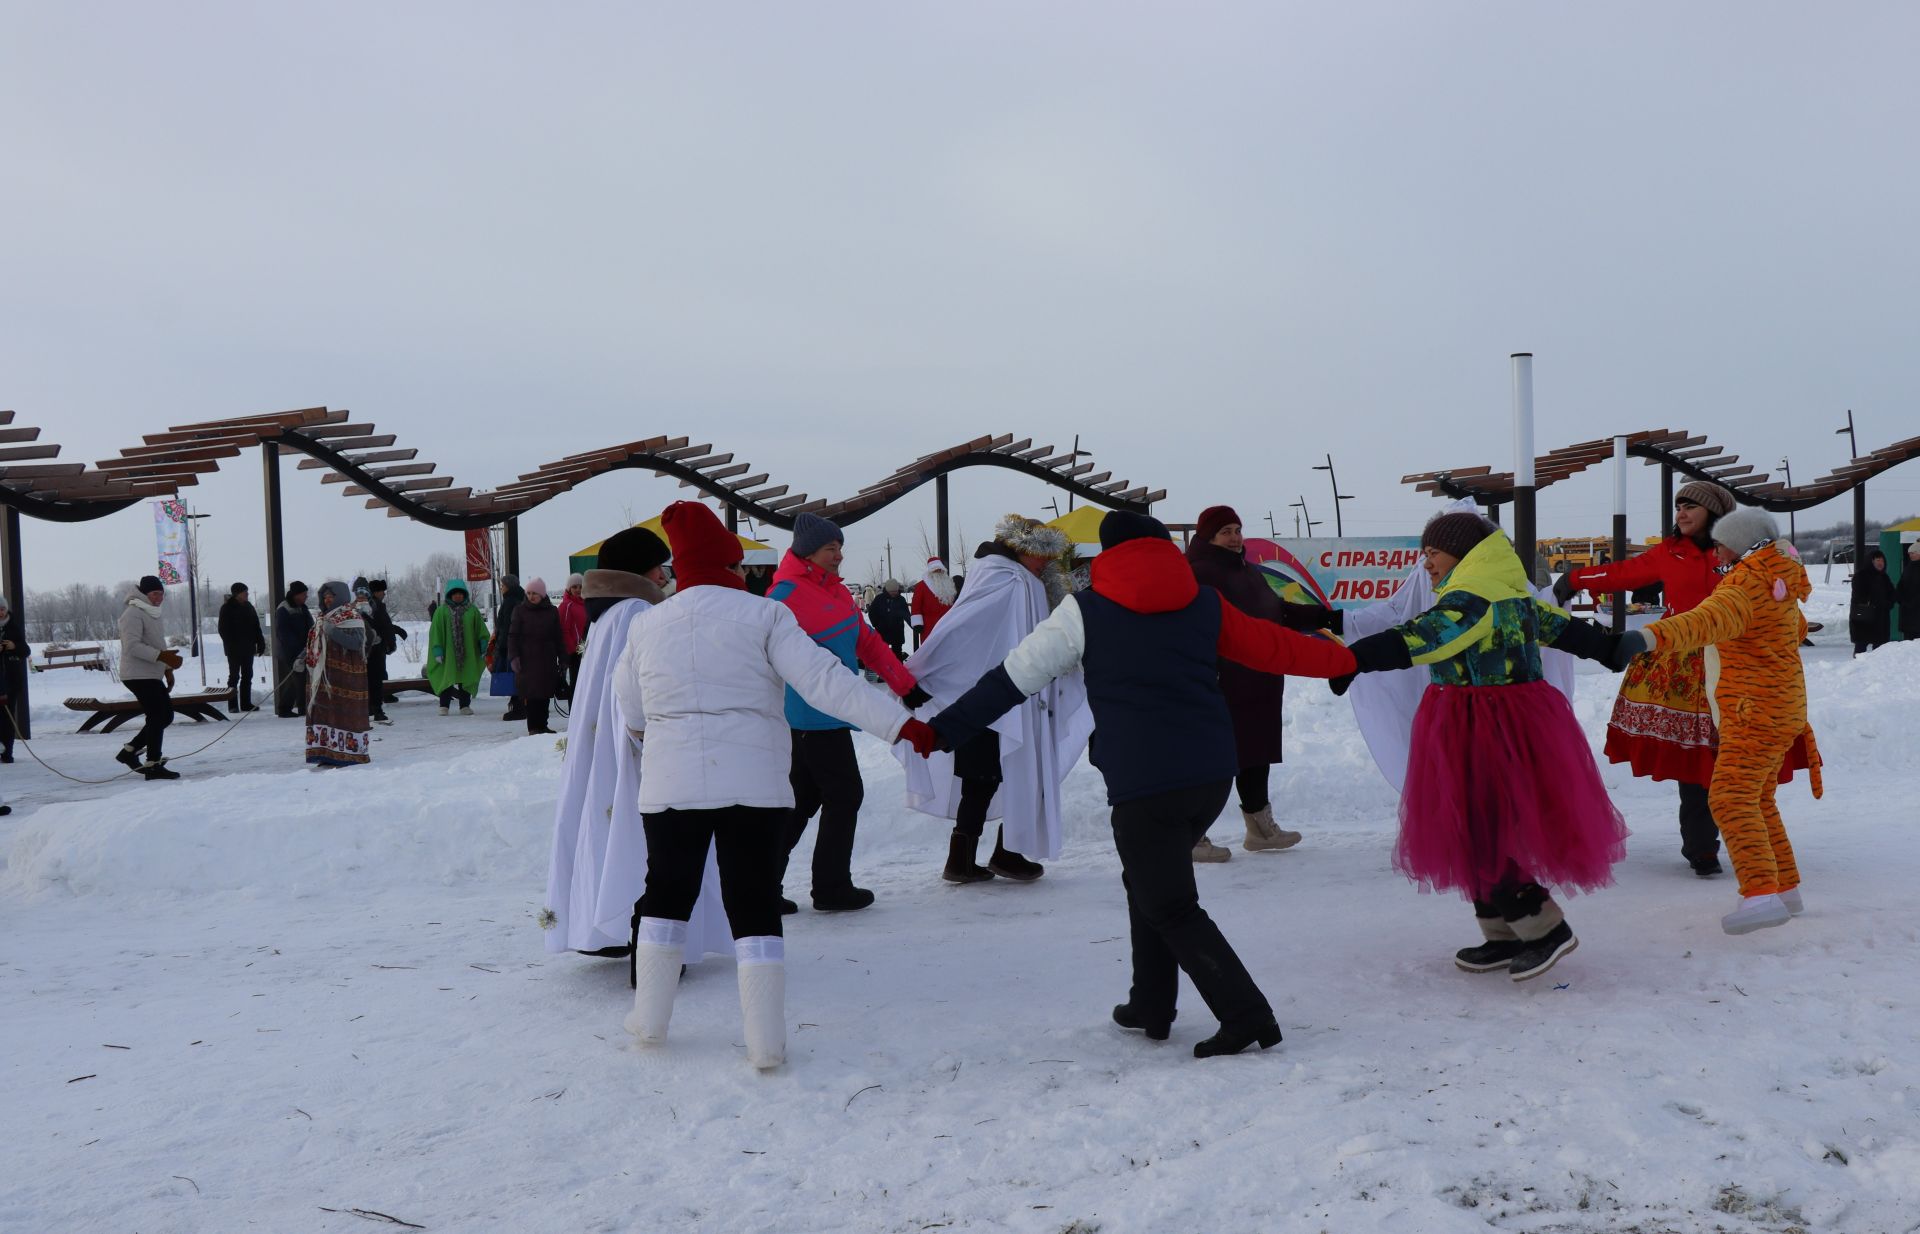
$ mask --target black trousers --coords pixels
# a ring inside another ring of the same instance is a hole
[[[456,704],[461,707],[470,707],[472,695],[461,686],[450,686],[438,695],[440,707],[448,707]]]
[[[812,891],[816,896],[852,888],[850,867],[859,812],[864,799],[864,786],[855,754],[851,729],[794,730],[792,736],[790,780],[796,803],[788,822],[785,844],[788,854],[797,845],[814,813],[821,814],[812,863]]]
[[[291,673],[292,664],[287,664],[288,674],[284,682],[278,684],[276,694],[276,714],[282,716],[300,716],[305,714],[308,678],[306,673]]]
[[[163,760],[163,735],[173,718],[169,691],[164,681],[146,679],[123,682],[139,701],[145,721],[143,726],[128,744],[128,748],[138,752],[145,750],[149,764]]]
[[[954,773],[961,781],[961,795],[956,814],[956,830],[977,839],[982,835],[987,814],[1003,779],[1000,757],[999,735],[989,728],[955,750]]]
[[[527,732],[533,734],[549,731],[550,704],[551,700],[543,698],[529,698],[524,700],[525,717]]]
[[[1244,813],[1253,813],[1270,806],[1270,790],[1269,786],[1270,764],[1258,764],[1240,769],[1235,781],[1240,808]]]
[[[782,809],[733,806],[702,810],[669,810],[642,816],[649,856],[644,893],[636,905],[638,916],[685,922],[689,920],[701,889],[709,845],[715,847],[724,910],[735,938],[781,936],[780,881],[786,854],[782,839],[788,812]]]
[[[386,658],[385,652],[373,652],[367,656],[367,685],[370,716],[378,718],[384,717],[385,698],[384,687],[388,677]]]
[[[229,670],[228,689],[232,694],[235,708],[242,710],[250,710],[252,703],[252,656],[238,656],[228,655],[227,660]]]
[[[1511,923],[1537,914],[1551,897],[1544,887],[1522,877],[1515,868],[1509,876],[1493,888],[1486,900],[1473,900],[1476,916],[1489,919],[1498,918]]]
[[[1271,1006],[1218,927],[1199,904],[1191,850],[1218,817],[1227,800],[1232,782],[1225,780],[1114,805],[1111,822],[1126,891],[1132,942],[1133,981],[1130,1002],[1148,1019],[1171,1018],[1177,1000],[1178,972],[1184,970],[1216,1018],[1226,1027],[1260,1023],[1272,1015]]]
[[[583,659],[582,655],[576,653],[566,656],[566,669],[565,680],[560,697],[564,700],[571,702],[577,687],[578,678]]]
[[[1678,784],[1679,794],[1679,818],[1683,858],[1694,865],[1717,860],[1720,848],[1720,836],[1709,805],[1709,791],[1707,786],[1683,783]]]

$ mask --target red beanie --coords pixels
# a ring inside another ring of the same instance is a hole
[[[1211,543],[1214,537],[1226,526],[1243,524],[1241,518],[1230,506],[1218,505],[1203,510],[1198,518],[1195,531],[1195,541],[1205,544]]]
[[[711,509],[699,502],[684,501],[671,504],[662,514],[662,521],[673,555],[673,568],[680,589],[704,584],[745,589],[745,581],[727,568],[743,560],[744,551],[736,535],[728,531]]]

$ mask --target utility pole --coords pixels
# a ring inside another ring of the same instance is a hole
[[[1269,530],[1271,538],[1277,539],[1277,530],[1275,526],[1273,511],[1269,510],[1265,516],[1269,524]]]
[[[886,562],[886,573],[885,577],[890,579],[894,577],[893,570],[893,559],[890,538],[885,542]]]
[[[1340,494],[1334,469],[1334,465],[1330,453],[1325,456],[1327,461],[1324,465],[1314,465],[1313,470],[1325,470],[1329,472],[1335,503],[1336,519],[1336,536],[1343,536],[1343,529],[1340,502],[1352,499],[1350,495]]]
[[[1312,538],[1314,528],[1323,522],[1311,519],[1303,493],[1297,502],[1291,504],[1300,510],[1300,516],[1296,520],[1297,530],[1301,519],[1304,519],[1307,538]]]

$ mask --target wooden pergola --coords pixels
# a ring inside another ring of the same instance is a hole
[[[313,408],[176,425],[93,466],[42,462],[58,456],[58,445],[6,445],[38,440],[39,428],[12,427],[13,412],[0,412],[0,504],[6,508],[0,547],[0,580],[17,607],[25,602],[19,537],[20,515],[70,522],[101,518],[145,499],[170,496],[257,447],[262,461],[269,594],[278,597],[285,589],[280,458],[286,451],[302,455],[296,469],[321,471],[320,481],[373,509],[447,531],[505,526],[506,571],[519,573],[518,516],[606,472],[632,468],[671,478],[723,503],[731,527],[743,516],[784,529],[809,511],[848,525],[876,513],[930,482],[935,486],[938,546],[944,558],[950,537],[948,475],[966,467],[991,466],[1020,472],[1106,508],[1146,512],[1167,493],[1113,477],[1078,450],[1063,451],[1009,434],[983,436],[917,458],[842,501],[812,498],[714,446],[684,437],[657,436],[567,456],[490,490],[463,486],[374,425],[348,411]],[[31,736],[22,705],[22,736]],[[275,680],[284,674],[276,653]]]

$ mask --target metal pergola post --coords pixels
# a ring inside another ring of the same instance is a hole
[[[0,586],[4,586],[5,594],[13,615],[17,617],[24,638],[26,628],[24,576],[21,548],[21,517],[17,508],[7,505],[0,526]],[[17,698],[8,699],[8,706],[18,727],[15,735],[22,739],[32,738],[30,693],[31,662],[23,662]]]
[[[1537,557],[1536,488],[1536,468],[1534,452],[1534,391],[1531,353],[1515,353],[1510,356],[1513,420],[1514,469],[1513,496],[1515,508],[1513,542],[1529,581],[1535,583],[1535,562]]]
[[[279,446],[271,440],[261,443],[266,531],[270,645],[269,654],[272,671],[273,704],[276,715],[281,714],[279,703],[279,684],[285,677],[290,666],[283,662],[278,635],[280,622],[280,608],[286,589],[284,554],[282,501],[279,468]]]
[[[1615,562],[1624,564],[1627,559],[1627,490],[1628,438],[1617,435],[1614,439],[1614,482],[1615,486],[1613,524],[1613,557]],[[1625,632],[1628,603],[1631,597],[1628,592],[1614,592],[1612,629],[1617,633]]]
[[[1660,499],[1661,507],[1655,526],[1663,533],[1672,525],[1674,496],[1674,472],[1671,464],[1662,464],[1661,469]]]
[[[943,474],[935,478],[936,520],[936,552],[941,561],[951,569],[952,565],[948,553],[950,514],[949,479],[947,475]]]
[[[521,572],[518,527],[517,516],[506,519],[504,526],[504,548],[506,563],[505,573],[510,574],[518,578]]]

